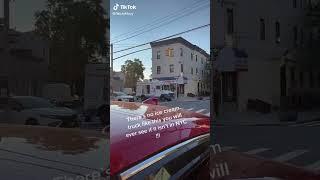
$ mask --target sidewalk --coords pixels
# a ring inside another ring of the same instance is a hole
[[[320,123],[320,108],[315,110],[302,112],[298,112],[298,114],[297,121],[280,121],[278,112],[273,112],[268,114],[264,114],[256,112],[227,112],[223,113],[220,117],[216,118],[214,122],[212,123],[215,125],[237,125],[264,126],[284,126],[293,124],[297,124],[314,121],[319,121]]]

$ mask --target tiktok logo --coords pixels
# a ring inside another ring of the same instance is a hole
[[[117,2],[113,8],[113,10],[117,11],[120,5],[119,5]]]

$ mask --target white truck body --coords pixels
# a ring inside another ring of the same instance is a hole
[[[42,94],[44,98],[57,101],[57,102],[72,101],[73,99],[72,95],[71,94],[71,89],[69,85],[64,83],[49,83],[45,85],[42,90]]]
[[[105,104],[108,104],[107,99],[107,84],[108,73],[108,65],[103,63],[99,63],[101,64],[88,64],[86,65],[85,78],[84,101],[84,110],[95,109],[96,109]]]
[[[123,91],[125,93],[129,95],[135,94],[134,93],[134,92],[132,88],[124,88]]]
[[[147,80],[145,80],[141,82],[137,82],[136,91],[136,96],[142,96],[140,95],[151,96],[160,97],[161,94],[166,94],[173,93],[172,91],[164,90],[162,90],[162,86],[165,84],[163,82],[156,80],[151,80],[153,81]]]

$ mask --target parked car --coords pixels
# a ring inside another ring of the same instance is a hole
[[[159,98],[161,102],[162,101],[172,101],[172,96],[169,94],[161,94]]]
[[[2,109],[0,112],[0,118],[2,123],[20,124],[31,125],[39,125],[59,127],[77,127],[79,122],[77,113],[70,109],[65,107],[58,107],[51,103],[47,100],[43,98],[30,96],[13,96],[2,100],[2,106],[1,104]]]
[[[1,158],[0,169],[1,179],[6,180],[18,180],[22,179],[29,180],[39,180],[86,179],[107,180],[105,176],[109,165],[107,158],[108,150],[108,135],[95,131],[91,131],[79,129],[54,128],[50,127],[16,125],[0,124],[0,160]]]
[[[131,96],[126,94],[122,92],[113,92],[112,95],[112,100],[119,101],[134,102],[135,99],[134,96]]]
[[[81,114],[81,126],[84,127],[93,126],[94,128],[101,127],[105,127],[110,125],[109,112],[109,106],[105,104],[100,107],[101,108],[88,110]]]
[[[208,161],[209,157],[209,141],[210,121],[209,117],[193,112],[185,111],[179,108],[171,108],[162,106],[147,104],[112,101],[110,109],[110,130],[111,128],[110,137],[110,168],[111,179],[142,179],[154,177],[164,172],[164,174],[169,173],[172,179],[188,178],[189,174],[204,167]],[[156,119],[160,119],[173,116],[173,120],[163,121],[153,124]],[[209,175],[208,171],[203,175],[208,177],[202,179],[208,179]],[[127,128],[131,125],[135,126],[135,128]],[[155,112],[162,112],[161,115]],[[168,122],[172,124],[167,126]],[[159,130],[158,127],[164,127]]]

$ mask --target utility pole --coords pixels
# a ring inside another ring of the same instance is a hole
[[[110,61],[111,65],[111,70],[113,74],[113,44],[111,44],[110,47],[110,59],[111,63]]]
[[[110,79],[110,83],[111,87],[110,85],[111,91],[113,94],[113,85],[112,87],[113,83],[113,74],[114,76],[113,71],[113,59],[114,61],[113,56],[113,44],[111,44],[110,47],[110,58],[111,68]]]
[[[212,82],[211,87],[211,91],[214,91],[211,93],[211,97],[210,106],[213,107],[214,113],[211,114],[213,115],[212,117],[216,118],[219,114],[219,99],[220,101],[219,94],[219,89],[218,72],[215,68],[214,63],[216,59],[215,60],[216,50],[215,52],[216,44],[216,35],[217,37],[216,30],[217,25],[216,22],[216,6],[217,8],[216,2],[218,0],[214,0],[212,1],[211,2],[211,13],[210,17],[211,17],[210,21],[211,27],[210,25],[211,42],[210,40],[211,48],[210,58],[211,64],[211,71],[212,69],[211,76]]]
[[[4,17],[4,23],[6,30],[9,30],[10,28],[10,0],[4,0],[3,3],[3,9],[4,15],[3,13]]]

